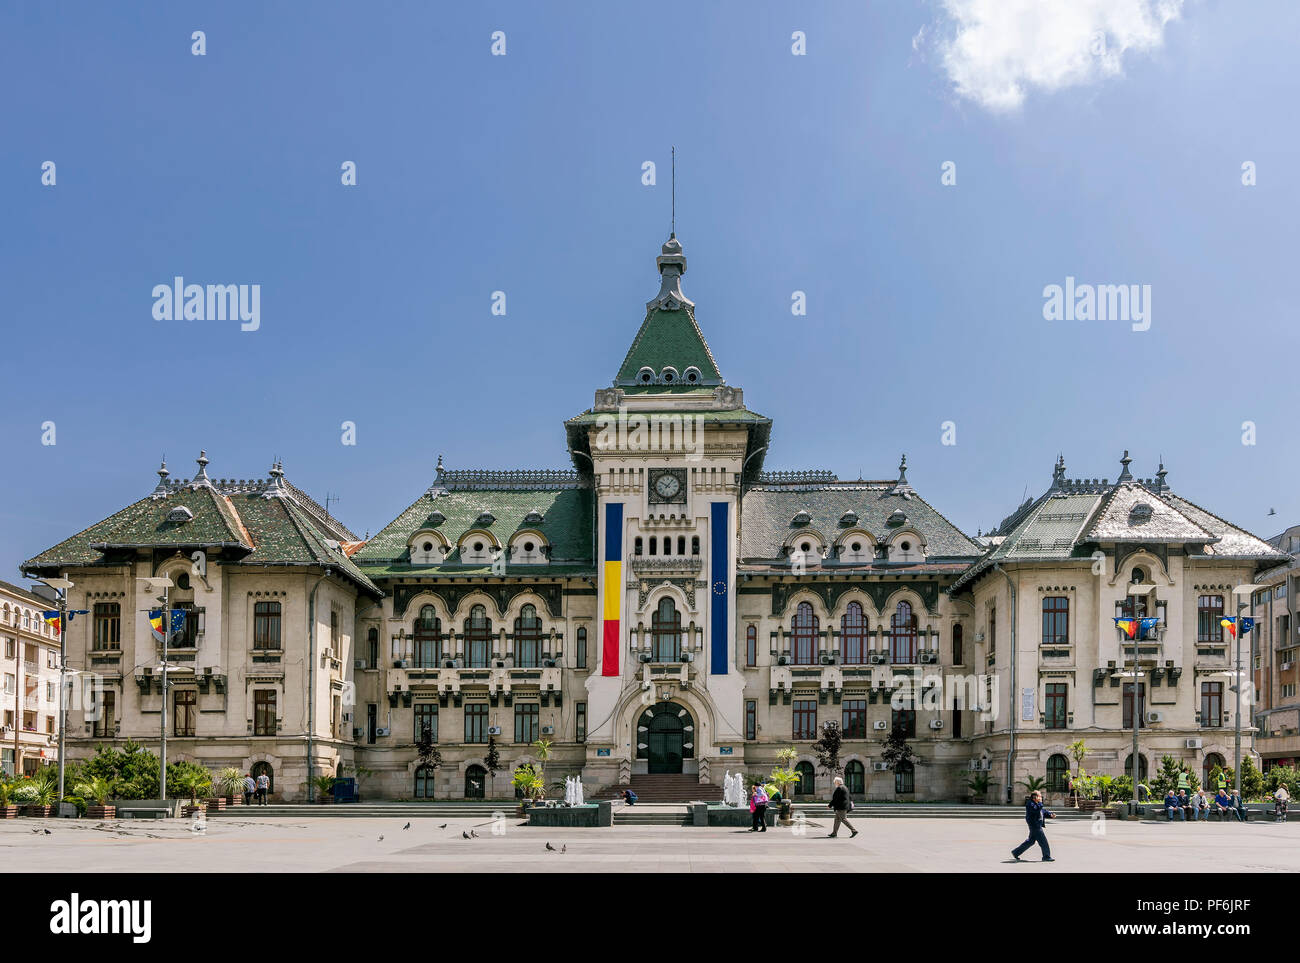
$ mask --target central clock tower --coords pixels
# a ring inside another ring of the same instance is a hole
[[[596,581],[598,622],[595,664],[587,678],[587,773],[593,781],[626,783],[635,773],[677,773],[720,784],[724,769],[743,756],[743,687],[735,628],[735,574],[741,480],[759,472],[771,421],[744,408],[742,391],[725,383],[695,318],[695,305],[680,289],[687,262],[675,235],[664,244],[657,265],[662,282],[610,388],[598,389],[593,407],[565,424],[576,468],[589,475],[596,494]]]

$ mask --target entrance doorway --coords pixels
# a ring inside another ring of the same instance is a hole
[[[683,774],[683,760],[693,758],[694,738],[694,720],[684,707],[675,703],[661,702],[643,712],[637,725],[638,758],[646,759],[648,774]]]

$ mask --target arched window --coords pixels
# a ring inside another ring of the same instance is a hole
[[[679,536],[677,543],[677,555],[682,556],[686,555],[685,548],[685,536]]]
[[[841,621],[841,649],[842,659],[845,664],[864,664],[867,660],[867,623],[861,604],[855,601],[849,604]]]
[[[1148,765],[1146,757],[1139,754],[1139,761],[1138,765],[1139,777],[1139,781],[1146,783],[1148,776]],[[1130,777],[1132,776],[1133,762],[1133,757],[1131,753],[1126,756],[1124,767],[1124,773]]]
[[[859,760],[851,760],[845,766],[845,785],[851,796],[863,796],[865,792],[865,768]]]
[[[1047,760],[1046,779],[1046,787],[1048,792],[1066,792],[1069,773],[1069,761],[1063,754],[1054,754]]]
[[[274,773],[270,764],[263,761],[252,764],[250,771],[252,778],[256,781],[260,776],[265,775],[268,780],[268,787],[267,792],[268,796],[274,793]]]
[[[657,536],[651,536],[649,540],[649,555],[654,556],[657,554]]]
[[[905,794],[914,793],[915,789],[914,782],[914,768],[912,763],[906,759],[898,763],[895,769],[895,794]]]
[[[757,665],[757,627],[751,624],[746,628],[746,666],[752,667]]]
[[[481,604],[472,606],[469,617],[465,622],[465,646],[468,668],[486,668],[489,664],[492,632],[491,621],[487,616],[485,607]]]
[[[1217,792],[1219,786],[1213,777],[1213,773],[1216,767],[1220,770],[1220,776],[1224,775],[1222,771],[1225,764],[1224,758],[1217,753],[1207,753],[1203,762],[1203,774],[1202,785],[1207,791],[1212,793]]]
[[[954,624],[952,631],[952,657],[954,665],[964,665],[963,654],[964,631],[961,624]]]
[[[681,618],[672,599],[664,598],[660,602],[652,620],[653,661],[663,663],[681,662]]]
[[[691,544],[691,554],[697,557],[700,553],[700,540],[699,536],[693,536]]]
[[[436,770],[429,766],[420,766],[414,772],[414,798],[421,799],[435,799],[435,776]]]
[[[465,771],[464,784],[464,799],[481,799],[486,798],[487,771],[479,765],[472,765]]]
[[[800,778],[794,790],[795,794],[811,796],[815,794],[815,773],[813,765],[809,762],[803,761],[795,765],[795,772]]]
[[[917,629],[916,618],[909,603],[901,600],[897,605],[896,612],[891,617],[890,655],[892,664],[910,664],[917,662]]]
[[[576,634],[575,668],[583,669],[587,668],[588,648],[588,640],[587,629],[584,627],[578,627]]]
[[[414,626],[414,666],[424,668],[439,667],[441,624],[433,605],[424,605],[420,610]]]
[[[377,628],[372,627],[368,630],[367,637],[367,643],[368,653],[367,664],[369,668],[378,668],[379,652],[379,632]]]
[[[515,620],[515,665],[519,667],[535,668],[541,665],[541,621],[536,612],[535,606],[527,604],[522,607],[520,617]]]
[[[1200,595],[1198,599],[1198,625],[1197,642],[1222,642],[1223,636],[1224,601],[1222,595]]]
[[[639,556],[643,555],[643,539],[640,535],[634,538],[634,555]]]
[[[814,614],[810,603],[802,602],[798,606],[792,621],[793,647],[793,662],[798,665],[815,665],[819,620]]]

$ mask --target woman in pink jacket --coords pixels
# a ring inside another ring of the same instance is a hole
[[[760,784],[754,784],[752,788],[749,803],[749,808],[753,818],[750,832],[766,832],[766,825],[765,814],[769,799],[764,787]]]

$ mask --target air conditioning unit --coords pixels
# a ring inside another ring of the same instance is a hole
[[[643,663],[648,663],[653,661],[653,655],[649,652],[643,652],[639,654],[639,661]]]
[[[694,653],[686,652],[682,654],[681,659],[682,662],[687,663],[693,662],[694,658]]]
[[[354,669],[362,669],[366,666],[364,660],[360,659],[354,659]]]
[[[889,771],[890,768],[889,764],[881,762],[875,762],[873,765],[873,770],[879,772]]]
[[[783,655],[778,657],[777,661],[777,665],[781,666],[790,665],[790,660],[788,656]]]
[[[1289,662],[1283,662],[1280,667],[1282,671],[1288,670],[1293,667],[1293,663]]]
[[[920,654],[920,663],[932,663],[936,662],[936,653],[932,651],[922,651]]]
[[[876,730],[885,730],[887,726],[886,722],[882,720],[878,720],[873,723],[873,728]]]
[[[488,735],[500,735],[502,730],[500,726],[490,726],[488,729]]]
[[[493,665],[496,668],[501,669],[506,667],[506,664],[504,660],[494,660]]]
[[[1201,749],[1203,745],[1203,740],[1199,738],[1189,738],[1185,740],[1185,749],[1193,750],[1194,749]]]
[[[389,728],[377,728],[375,731],[376,737],[388,737],[392,731]]]
[[[554,726],[544,726],[540,728],[543,735],[554,735]]]
[[[442,662],[442,667],[447,668],[454,668],[458,667],[458,660],[454,659],[444,659]]]
[[[943,720],[939,719],[934,719],[929,722],[929,726],[931,729],[938,730],[942,729],[944,726]]]
[[[404,669],[409,667],[409,660],[400,659],[393,662],[394,668],[400,668]]]
[[[835,658],[832,654],[824,653],[821,657],[821,664],[826,665],[835,665]]]
[[[353,738],[358,739],[362,737],[363,733],[363,729],[360,727],[353,727]]]
[[[541,662],[544,668],[552,668],[557,667],[557,659],[545,659]]]
[[[887,660],[887,656],[882,652],[872,652],[870,660],[872,664],[884,664]]]
[[[1146,720],[1149,723],[1159,723],[1163,721],[1163,713],[1158,711],[1151,711],[1147,713]]]

